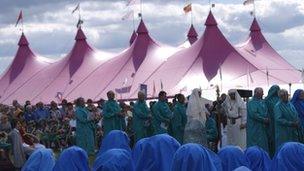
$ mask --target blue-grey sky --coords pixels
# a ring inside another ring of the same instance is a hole
[[[128,42],[133,28],[132,20],[124,21],[121,20],[122,16],[129,10],[126,6],[125,0],[24,0],[0,0],[0,73],[8,67],[14,56],[18,47],[17,45],[20,34],[20,28],[14,27],[19,11],[23,9],[25,33],[30,43],[32,50],[37,54],[51,58],[59,58],[64,56],[72,47],[76,30],[77,14],[72,15],[71,12],[79,1],[81,4],[81,12],[84,22],[83,29],[88,38],[88,42],[94,47],[101,50],[119,52],[128,46]],[[256,0],[256,10],[258,20],[265,36],[273,47],[285,58],[292,64],[299,69],[304,67],[304,0]],[[143,0],[143,16],[152,37],[157,41],[174,46],[182,44],[185,39],[190,23],[191,19],[190,15],[185,15],[182,9],[185,4],[191,0]],[[252,6],[242,6],[243,0],[212,0],[217,5],[212,10],[218,22],[220,28],[228,40],[233,44],[237,44],[246,40],[252,20],[250,13]],[[208,0],[192,0],[193,5],[194,25],[200,36],[204,30],[204,22],[209,10]],[[134,10],[138,10],[139,6],[133,6]],[[135,26],[139,23],[137,18]]]

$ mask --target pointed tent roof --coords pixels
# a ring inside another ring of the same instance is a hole
[[[218,84],[221,77],[225,85],[233,87],[239,84],[246,84],[246,73],[251,73],[257,83],[259,83],[265,79],[260,77],[265,75],[261,72],[257,72],[257,68],[251,64],[238,53],[234,48],[226,39],[217,26],[216,21],[211,11],[210,12],[205,23],[206,27],[204,34],[189,48],[184,49],[174,54],[160,67],[149,77],[143,83],[148,85],[148,96],[153,96],[153,89],[160,90],[158,82],[162,82],[164,90],[168,92],[170,96],[178,93],[183,89],[188,89],[188,91],[198,87],[206,87],[210,84]],[[132,97],[135,97],[136,91],[132,91]],[[155,82],[157,83],[154,89]]]
[[[301,79],[301,73],[297,70],[275,51],[267,41],[263,35],[260,27],[256,18],[254,18],[252,24],[250,28],[250,33],[249,37],[246,42],[237,46],[238,51],[249,61],[255,66],[259,69],[265,72],[268,71],[269,75],[277,78],[281,78],[286,84],[291,83],[298,83]]]
[[[189,44],[193,44],[197,39],[198,35],[192,23],[191,25],[187,35],[188,39],[188,41],[191,43]]]
[[[136,38],[137,36],[137,32],[136,34],[135,29],[132,34],[129,42],[130,45],[130,47]]]
[[[85,78],[91,72],[95,69],[102,63],[106,61],[112,54],[107,53],[93,50],[89,44],[87,43],[85,35],[81,28],[79,28],[75,37],[75,43],[71,51],[62,59],[47,67],[42,71],[34,78],[33,78],[17,92],[5,98],[9,101],[15,97],[16,99],[22,92],[23,98],[17,98],[19,99],[23,101],[28,99],[34,102],[40,102],[38,101],[48,102],[53,100],[60,101],[60,97],[57,95],[64,96],[66,92],[71,90]]]
[[[150,36],[148,31],[143,20],[141,20],[138,27],[137,32],[137,36],[131,46],[125,50],[119,55],[101,65],[93,72],[80,84],[72,91],[68,93],[67,98],[72,99],[82,96],[86,98],[91,98],[97,100],[102,97],[102,98],[106,98],[106,92],[110,90],[116,90],[116,94],[122,91],[129,91],[134,86],[138,87],[140,81],[146,77],[154,71],[165,59],[163,59],[164,53],[159,53],[165,46],[155,42]],[[82,94],[77,90],[86,89],[86,93]],[[122,96],[126,97],[125,92]]]
[[[15,56],[11,64],[6,71],[5,71],[0,80],[0,97],[1,95],[0,101],[8,94],[18,90],[18,88],[24,84],[31,78],[37,74],[40,70],[49,65],[53,62],[52,61],[48,59],[41,57],[36,56],[32,51],[29,46],[29,43],[24,33],[23,32],[18,43],[19,47]]]

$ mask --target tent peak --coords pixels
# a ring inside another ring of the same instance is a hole
[[[205,25],[208,26],[216,26],[217,24],[217,23],[213,15],[212,11],[210,11],[206,20]]]
[[[251,33],[252,32],[257,31],[261,31],[261,29],[255,17],[250,28]]]
[[[191,25],[187,35],[189,37],[197,37],[198,35],[192,23]]]
[[[137,34],[134,29],[133,32],[131,36],[130,41],[129,40],[130,45],[133,43],[137,36]]]
[[[148,31],[143,20],[141,19],[140,23],[138,27],[137,32],[139,34],[147,34],[148,32]]]
[[[28,43],[26,36],[24,34],[23,32],[18,43],[19,46],[28,46],[29,45],[29,41]]]
[[[84,33],[81,28],[82,27],[79,27],[76,35],[75,40],[78,40],[76,41],[81,40],[86,40],[86,37]]]

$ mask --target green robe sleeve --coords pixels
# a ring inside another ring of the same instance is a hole
[[[149,111],[148,107],[144,104],[137,104],[136,106],[135,104],[133,111],[134,109],[134,112],[136,115],[137,116],[141,119],[147,119],[148,117]]]
[[[109,119],[107,118],[112,118],[116,116],[117,112],[118,114],[121,109],[119,109],[121,107],[117,106],[120,107],[118,108],[114,105],[116,104],[110,103],[109,102],[105,104],[103,112],[103,117]]]
[[[251,101],[248,105],[247,110],[248,110],[247,114],[248,112],[248,116],[254,120],[256,120],[258,122],[264,123],[265,125],[265,120],[266,118],[260,115],[262,114],[260,113],[258,108],[260,107],[257,102]],[[267,112],[266,110],[265,112]]]
[[[77,109],[76,112],[76,117],[79,122],[84,124],[89,122],[87,119],[87,115],[84,113],[85,112],[80,109]]]
[[[282,116],[284,115],[283,112],[285,112],[281,110],[280,107],[281,104],[279,104],[275,106],[274,111],[275,115],[275,119],[277,123],[278,124],[283,126],[292,127],[293,122],[287,120]]]

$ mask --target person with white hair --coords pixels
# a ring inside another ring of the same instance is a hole
[[[232,89],[228,91],[228,95],[225,100],[225,106],[224,104],[226,114],[228,119],[227,124],[227,145],[233,145],[238,146],[244,149],[246,146],[246,119],[247,119],[246,115],[247,115],[245,102],[244,102],[239,94],[236,89]]]
[[[198,88],[193,90],[188,102],[186,111],[187,119],[187,123],[185,127],[184,138],[184,143],[196,143],[201,144],[207,147],[208,147],[207,142],[207,137],[205,123],[206,125],[206,117],[209,113],[205,106],[205,105],[209,102],[201,97],[202,94],[201,89],[198,89]]]
[[[276,152],[280,147],[280,146],[286,142],[295,142],[299,141],[299,132],[300,124],[297,111],[293,105],[289,100],[288,94],[287,90],[281,89],[279,92],[280,101],[277,103],[274,109],[275,117],[275,142]]]

